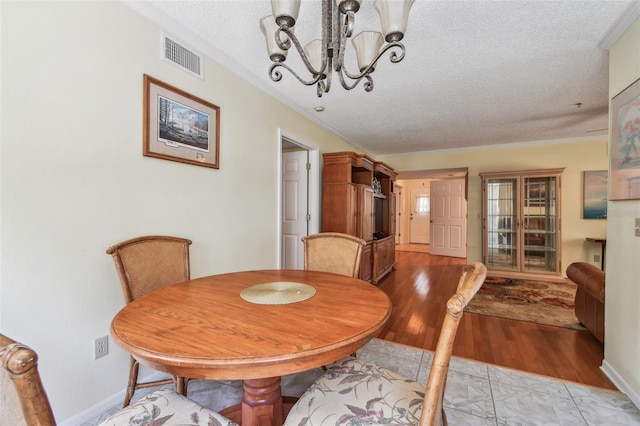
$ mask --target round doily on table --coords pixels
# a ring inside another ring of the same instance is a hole
[[[246,301],[257,304],[287,304],[294,303],[306,300],[314,296],[316,292],[315,288],[306,284],[294,282],[271,282],[252,286],[243,290],[240,295]]]

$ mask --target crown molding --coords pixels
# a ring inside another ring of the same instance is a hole
[[[625,12],[610,29],[597,46],[605,50],[610,50],[611,48],[624,33],[640,16],[640,0],[636,0],[631,3]]]
[[[458,153],[484,151],[488,150],[505,149],[562,144],[566,143],[587,142],[608,142],[608,135],[583,137],[579,137],[536,141],[528,141],[508,143],[477,146],[461,148],[430,150],[415,152],[408,152],[393,154],[385,154],[374,157],[376,159],[393,158],[413,156]]]

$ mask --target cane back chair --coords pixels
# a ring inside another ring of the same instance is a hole
[[[456,292],[447,302],[447,309],[434,355],[426,387],[389,370],[367,361],[353,357],[347,357],[329,366],[326,372],[304,393],[291,410],[286,420],[285,426],[356,424],[362,421],[364,415],[368,425],[411,425],[430,426],[447,424],[443,403],[447,375],[457,329],[465,307],[482,285],[486,277],[486,267],[480,263],[465,265]]]
[[[189,247],[192,242],[187,239],[169,236],[143,236],[124,241],[109,247],[106,252],[112,256],[119,277],[126,304],[150,292],[172,284],[185,281],[190,279],[190,270]],[[186,395],[186,381],[182,378],[177,378],[148,382],[138,382],[139,366],[138,361],[130,356],[130,367],[128,384],[123,407],[127,406],[137,389],[163,385],[175,381],[176,389]]]
[[[301,238],[304,246],[304,269],[308,270],[334,273],[357,278],[359,273],[362,253],[362,251],[366,244],[364,240],[348,234],[328,232],[309,235]]]

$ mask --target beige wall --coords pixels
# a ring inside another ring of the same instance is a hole
[[[640,310],[638,306],[640,299],[640,238],[634,236],[635,219],[640,217],[640,200],[630,201],[610,201],[608,207],[609,214],[608,227],[607,275],[605,325],[605,372],[616,379],[616,383],[633,399],[636,405],[640,406]],[[610,51],[609,93],[612,98],[640,77],[640,19],[638,19],[615,44]]]
[[[146,234],[170,234],[192,239],[192,277],[229,271],[278,267],[278,194],[279,128],[327,151],[353,150],[350,146],[209,59],[204,62],[206,75],[203,81],[159,60],[161,29],[120,2],[1,2],[2,60],[1,217],[0,331],[33,346],[40,354],[41,373],[59,423],[124,389],[127,377],[128,355],[111,341],[109,357],[93,360],[93,339],[108,334],[111,319],[124,303],[112,259],[104,253],[108,246],[123,239]],[[143,72],[221,106],[220,170],[215,170],[142,156],[142,78]]]
[[[556,143],[542,143],[528,146],[516,145],[504,148],[484,149],[405,156],[391,156],[381,159],[399,172],[468,167],[469,172],[468,207],[468,260],[480,262],[482,254],[481,213],[482,209],[481,184],[479,173],[488,172],[538,169],[543,168],[565,168],[562,177],[562,268],[563,272],[570,263],[577,261],[589,261],[593,264],[593,254],[600,254],[600,248],[585,242],[585,237],[606,237],[606,220],[582,220],[582,195],[583,171],[592,170],[604,170],[608,169],[607,140],[604,136],[602,139],[587,138],[583,141]]]

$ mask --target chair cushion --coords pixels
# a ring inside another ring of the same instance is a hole
[[[157,425],[167,426],[176,425],[233,426],[237,424],[219,414],[171,390],[164,389],[153,392],[118,412],[100,424],[100,426]]]
[[[396,373],[370,362],[351,357],[347,357],[329,366],[324,375],[319,379],[303,394],[287,416],[285,426],[319,425],[335,425],[339,424],[354,425],[364,424],[371,425],[418,425],[421,416],[425,387]]]

